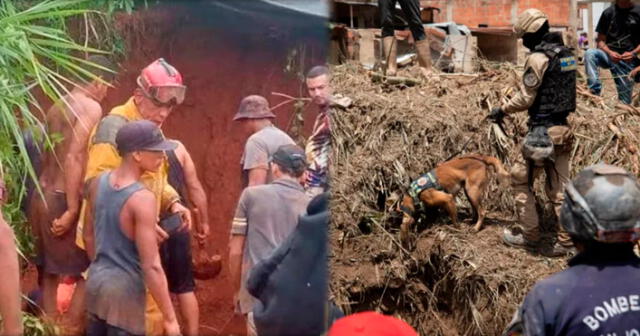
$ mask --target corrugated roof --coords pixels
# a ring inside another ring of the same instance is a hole
[[[329,0],[266,0],[262,0],[262,1],[278,6],[287,8],[296,11],[311,15],[329,18]]]

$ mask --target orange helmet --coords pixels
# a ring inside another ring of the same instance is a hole
[[[143,69],[137,79],[137,83],[139,87],[147,97],[154,101],[158,105],[172,105],[181,104],[184,100],[186,87],[183,83],[182,75],[178,72],[176,68],[166,62],[162,57],[155,61]]]

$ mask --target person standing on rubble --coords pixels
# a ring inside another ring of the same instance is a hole
[[[522,147],[523,160],[515,163],[511,170],[511,177],[519,223],[522,227],[522,234],[515,234],[509,229],[504,230],[503,241],[508,245],[519,248],[532,249],[540,246],[539,223],[540,219],[536,211],[535,196],[533,192],[533,182],[543,169],[546,175],[545,191],[555,211],[556,216],[559,215],[563,197],[562,190],[569,177],[569,158],[573,136],[567,120],[568,115],[576,109],[576,60],[571,50],[564,45],[560,34],[550,32],[547,16],[538,9],[527,9],[518,18],[513,28],[516,35],[523,39],[523,44],[533,52],[526,60],[522,83],[518,92],[506,104],[492,109],[488,118],[500,122],[505,114],[528,110],[529,116],[528,124],[529,130]],[[568,234],[559,228],[557,241],[550,254],[557,257],[572,252],[572,244]]]
[[[240,106],[233,120],[240,122],[245,129],[252,133],[246,142],[243,154],[241,160],[243,182],[242,187],[252,186],[270,183],[273,179],[270,168],[269,160],[280,146],[295,143],[289,135],[275,126],[271,121],[276,117],[270,110],[268,102],[264,97],[257,95],[251,95],[242,99]]]
[[[640,331],[640,258],[634,254],[633,246],[640,238],[640,185],[634,176],[621,168],[603,164],[599,164],[585,169],[566,186],[564,202],[561,209],[560,218],[561,225],[568,231],[579,252],[569,263],[569,268],[538,282],[525,298],[504,334],[505,336],[526,335],[564,335],[568,336],[611,335],[638,335]]]
[[[378,0],[378,5],[380,12],[380,18],[382,29],[381,35],[382,35],[384,58],[387,63],[386,75],[393,76],[397,73],[397,42],[395,38],[394,25],[394,12],[398,1],[405,15],[414,40],[417,55],[421,73],[424,77],[429,78],[432,74],[431,69],[432,65],[431,58],[431,52],[428,39],[421,19],[420,4],[418,0]]]
[[[602,86],[599,76],[599,68],[609,69],[614,78],[618,94],[618,99],[625,104],[631,104],[634,81],[628,76],[632,69],[640,64],[637,54],[640,53],[640,6],[636,5],[630,0],[616,0],[614,5],[607,8],[602,14],[596,27],[597,37],[597,49],[587,49],[584,57],[585,68],[587,75],[588,87],[593,94],[600,95]]]
[[[309,166],[306,176],[306,192],[310,199],[328,190],[329,184],[329,172],[331,149],[331,115],[332,93],[330,85],[330,76],[329,69],[325,66],[314,66],[308,73],[306,77],[306,86],[313,103],[318,107],[319,112],[315,121],[312,133],[308,139],[305,149]]]

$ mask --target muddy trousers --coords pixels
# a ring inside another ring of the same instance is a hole
[[[528,164],[522,158],[511,168],[511,180],[514,193],[518,220],[522,228],[524,239],[529,242],[537,242],[540,238],[539,223],[540,219],[536,209],[536,202],[534,193],[529,187],[529,172],[532,171],[534,182],[543,171],[545,175],[545,192],[554,209],[555,215],[559,219],[560,208],[564,199],[564,187],[569,179],[569,161],[571,153],[571,141],[572,137],[569,128],[565,126],[553,126],[547,130],[554,144],[554,152],[555,161],[553,167],[544,168],[535,166],[531,171]],[[569,234],[558,224],[558,242],[564,246],[572,245]]]
[[[396,3],[399,2],[402,10],[403,10],[414,39],[416,41],[424,40],[426,36],[421,18],[420,5],[418,0],[378,0],[378,2],[380,13],[380,20],[382,28],[382,37],[394,36],[394,14]]]

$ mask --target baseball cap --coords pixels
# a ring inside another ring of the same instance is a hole
[[[405,322],[392,316],[383,315],[373,311],[367,311],[346,316],[336,321],[328,332],[327,336],[358,336],[362,335],[371,336],[418,336],[418,333],[409,325]]]
[[[121,153],[128,153],[136,151],[166,151],[175,149],[177,147],[177,143],[166,140],[162,134],[158,126],[153,122],[145,120],[128,122],[119,130],[116,136],[116,144],[117,150]]]
[[[300,147],[296,145],[290,144],[280,146],[271,158],[271,161],[283,167],[296,172],[301,172],[307,168],[307,164],[305,151]]]

